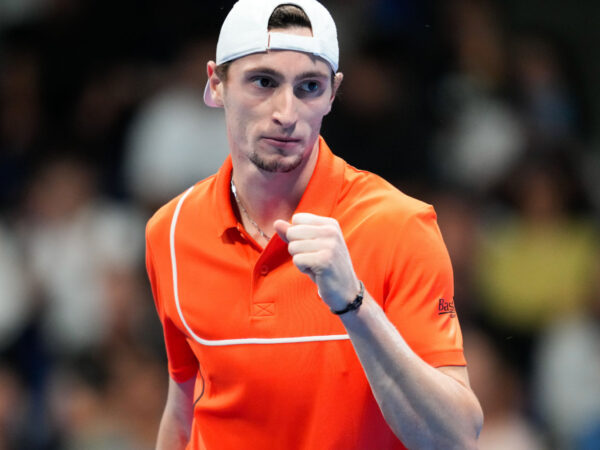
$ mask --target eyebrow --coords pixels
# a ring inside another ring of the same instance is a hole
[[[258,67],[251,68],[246,71],[248,73],[260,73],[272,76],[276,78],[284,78],[283,74],[269,67],[262,67],[260,66]],[[295,77],[296,80],[310,78],[327,78],[330,76],[320,71],[305,71]]]

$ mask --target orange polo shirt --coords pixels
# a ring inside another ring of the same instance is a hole
[[[178,383],[197,376],[196,395],[201,397],[195,405],[190,449],[226,450],[253,449],[404,449],[383,418],[341,321],[318,296],[316,285],[294,266],[285,244],[276,234],[262,250],[237,221],[230,200],[231,158],[227,159],[217,174],[202,181],[161,208],[149,222],[147,229],[147,267],[157,309],[163,326],[170,376]],[[318,162],[296,212],[307,212],[339,220],[357,275],[413,350],[431,366],[464,365],[460,327],[454,310],[452,267],[431,206],[406,196],[376,175],[353,168],[332,153],[320,137]]]

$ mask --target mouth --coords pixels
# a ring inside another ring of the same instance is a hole
[[[264,136],[262,139],[271,146],[282,149],[290,149],[298,145],[301,141],[300,139],[283,136]]]

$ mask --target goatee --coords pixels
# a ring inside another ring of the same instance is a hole
[[[283,161],[276,158],[272,160],[268,160],[262,157],[255,151],[249,155],[250,161],[257,167],[262,170],[269,172],[278,173],[285,173],[290,172],[299,167],[302,162],[302,155],[295,155],[292,160]]]

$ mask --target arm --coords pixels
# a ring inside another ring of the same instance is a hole
[[[394,432],[408,448],[476,448],[476,440],[482,424],[482,413],[478,402],[469,386],[466,367],[444,367],[436,369],[430,366],[414,353],[374,299],[366,292],[361,309],[340,316],[362,365],[375,397],[386,420]],[[291,224],[276,220],[275,227],[280,237],[288,242],[288,249],[298,269],[309,276],[317,284],[321,298],[334,310],[340,310],[353,300],[359,290],[359,284],[339,226],[335,220],[308,214],[295,214]]]
[[[160,295],[158,274],[155,270],[150,234],[152,226],[158,224],[152,219],[147,225],[146,248],[146,267],[158,316],[162,324],[167,355],[169,363],[169,383],[166,403],[159,427],[156,446],[157,450],[172,450],[184,449],[190,438],[191,427],[193,416],[193,398],[198,367],[197,361],[193,352],[186,340],[186,336],[174,325],[165,312],[164,306]],[[172,375],[179,379],[188,379],[180,383],[173,380]]]
[[[195,383],[195,377],[184,382],[178,383],[169,377],[169,384],[166,404],[159,428],[156,448],[159,450],[183,450],[189,441],[191,427],[193,416],[193,399]]]
[[[466,367],[462,366],[434,368],[428,365],[411,350],[395,327],[388,319],[381,308],[370,296],[366,295],[361,308],[355,313],[351,312],[340,316],[346,328],[363,367],[375,397],[386,420],[394,432],[408,448],[476,448],[476,440],[482,424],[482,413],[478,402],[469,386]]]

